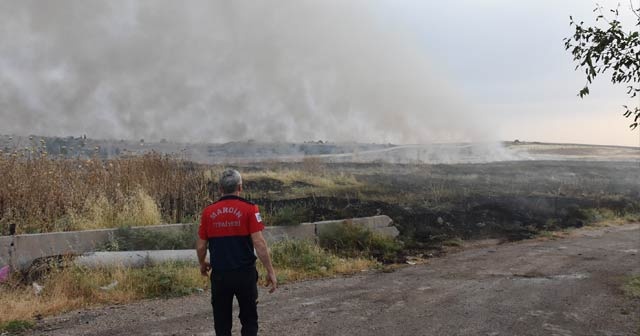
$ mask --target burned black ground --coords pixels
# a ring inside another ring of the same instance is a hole
[[[358,182],[358,186],[333,190],[318,188],[303,182],[285,183],[273,178],[263,178],[246,182],[247,196],[260,205],[265,213],[272,214],[276,225],[283,208],[286,215],[300,221],[313,221],[385,214],[392,218],[407,246],[436,246],[442,242],[454,238],[470,239],[485,238],[500,238],[506,240],[517,240],[531,237],[542,231],[556,230],[572,227],[580,227],[591,222],[615,217],[634,220],[640,212],[640,165],[631,162],[547,161],[519,161],[481,164],[438,165],[366,164],[323,164],[320,170],[326,177],[335,174],[352,174]],[[280,163],[276,170],[302,169],[302,164]],[[259,165],[238,168],[254,171],[266,168]],[[295,222],[284,219],[285,225]]]

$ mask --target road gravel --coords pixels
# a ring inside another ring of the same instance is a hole
[[[630,275],[640,275],[640,224],[630,224],[617,227],[575,230],[566,238],[551,240],[538,239],[492,246],[471,247],[439,258],[429,259],[426,263],[404,267],[390,273],[370,271],[354,276],[303,282],[285,285],[273,294],[260,291],[260,335],[488,335],[554,335],[561,336],[584,335],[640,335],[640,300],[625,295],[621,287]],[[213,335],[209,292],[197,295],[165,300],[148,300],[131,304],[76,311],[41,321],[30,335]],[[239,335],[239,321],[235,319],[234,335]]]

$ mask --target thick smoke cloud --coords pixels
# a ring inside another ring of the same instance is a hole
[[[17,134],[70,135],[86,134],[92,138],[168,139],[182,141],[220,142],[238,140],[279,141],[326,140],[412,143],[416,142],[484,140],[483,127],[462,102],[460,97],[408,33],[400,30],[399,24],[378,10],[374,1],[311,0],[245,1],[218,0],[212,1],[69,1],[0,1],[0,133]]]

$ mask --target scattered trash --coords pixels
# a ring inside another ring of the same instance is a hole
[[[204,289],[200,288],[195,288],[196,293],[197,292],[201,292],[200,293],[204,292]]]
[[[113,282],[108,285],[99,287],[102,290],[109,291],[114,289],[119,283],[117,280],[114,280]]]
[[[9,279],[10,270],[10,266],[9,265],[3,266],[5,267],[0,268],[0,283],[5,282]]]
[[[421,264],[425,263],[427,261],[421,256],[423,255],[419,255],[417,256],[407,256],[406,259],[406,263],[410,265],[414,265]]]
[[[45,287],[38,284],[35,282],[33,282],[32,285],[34,289],[35,295],[40,295],[44,288]]]

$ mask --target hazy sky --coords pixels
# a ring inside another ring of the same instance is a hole
[[[640,104],[640,97],[633,102],[625,94],[625,87],[611,85],[607,76],[599,77],[591,88],[591,94],[580,100],[576,95],[586,82],[582,71],[575,71],[571,55],[564,48],[562,39],[572,33],[569,23],[569,15],[577,20],[594,23],[596,0],[549,0],[527,1],[493,0],[460,0],[453,2],[406,0],[386,3],[387,10],[403,20],[435,63],[449,76],[453,84],[477,112],[492,120],[500,139],[517,139],[640,146],[640,134],[629,130],[630,119],[623,118],[621,105]],[[621,17],[628,30],[633,29],[636,21],[629,10],[629,1],[606,1],[596,1],[607,9],[620,5]],[[640,1],[633,0],[636,9],[640,7]]]
[[[125,1],[63,0],[47,2],[32,0],[0,0],[0,134],[87,135],[91,137],[220,142],[241,140],[286,141],[316,140],[409,143],[503,140],[591,143],[639,146],[639,133],[627,130],[630,120],[623,118],[621,105],[629,104],[624,88],[609,85],[606,77],[599,78],[590,95],[582,100],[575,95],[585,82],[582,73],[574,72],[571,57],[564,49],[562,39],[570,34],[569,15],[590,22],[595,2],[587,0],[540,0],[534,1],[488,0],[429,1],[409,0],[257,0]],[[609,8],[617,1],[599,1]]]

